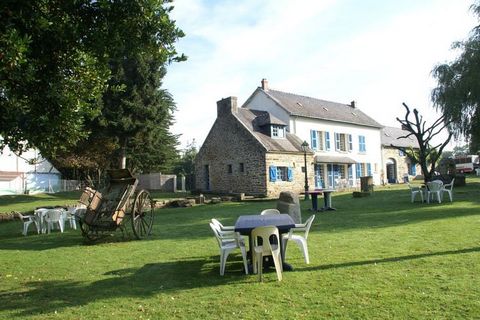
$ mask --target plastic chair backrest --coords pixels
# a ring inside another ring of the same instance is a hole
[[[444,185],[444,188],[449,190],[451,191],[453,189],[455,178],[453,178],[449,184]]]
[[[220,231],[223,227],[223,224],[218,221],[217,219],[213,218],[211,219],[211,223],[212,223],[217,226]]]
[[[308,237],[309,231],[313,222],[314,218],[315,220],[315,215],[311,215],[313,216],[309,217],[305,223],[305,233],[304,238],[307,239]]]
[[[407,183],[407,184],[411,191],[418,191],[420,188],[418,186],[414,186],[409,183]]]
[[[266,209],[261,212],[261,215],[267,215],[280,214],[280,211],[276,209]]]
[[[278,250],[278,246],[274,249],[272,246],[271,238],[275,238],[276,244],[279,244],[279,240],[280,241],[278,228],[274,226],[260,226],[262,227],[257,227],[253,229],[251,235],[253,242],[254,247],[260,246],[259,239],[261,239],[262,243],[261,245],[263,250],[262,250],[264,254],[267,254],[274,251],[274,250]]]
[[[210,222],[209,224],[212,230],[213,231],[218,243],[219,247],[222,247],[222,241],[220,233],[220,230],[218,226]]]
[[[56,209],[49,209],[46,213],[45,215],[45,219],[49,221],[55,222],[60,221],[62,214],[62,210]]]
[[[433,192],[440,191],[443,186],[443,182],[439,180],[435,180],[435,181],[428,182],[427,184],[429,191]]]

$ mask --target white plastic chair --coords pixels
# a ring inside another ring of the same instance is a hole
[[[280,211],[276,209],[266,209],[261,212],[261,215],[267,215],[280,214]]]
[[[218,243],[220,251],[220,275],[223,276],[225,271],[225,267],[227,258],[231,251],[240,248],[242,255],[245,271],[246,274],[248,274],[247,258],[245,246],[242,239],[236,233],[228,232],[222,232],[218,226],[213,223],[209,223],[211,228],[214,233]]]
[[[47,232],[50,233],[51,229],[53,229],[54,224],[58,224],[59,227],[61,232],[63,233],[64,229],[64,227],[63,210],[59,209],[49,209],[46,213],[44,219],[45,222],[47,226]]]
[[[279,237],[279,232],[276,226],[261,226],[253,229],[251,235],[253,243],[253,251],[252,255],[253,259],[253,269],[254,273],[258,272],[259,276],[259,281],[263,281],[263,257],[271,255],[274,263],[277,275],[278,280],[281,281],[282,279],[282,272],[283,268],[282,264],[280,248],[279,244],[281,240]],[[261,242],[259,241],[261,238]]]
[[[437,197],[438,203],[441,203],[441,195],[443,186],[443,182],[439,180],[435,180],[427,183],[427,190],[428,188],[427,195],[427,203],[430,203],[430,200],[433,200],[433,196],[435,195]]]
[[[453,194],[453,189],[455,178],[453,178],[451,182],[448,184],[443,185],[442,190],[442,199],[445,192],[449,195],[450,202],[454,201],[453,200],[453,197],[452,192]]]
[[[227,226],[223,225],[220,221],[212,217],[211,222],[218,227],[224,236],[228,236],[237,237],[241,243],[241,244],[245,246],[244,238],[238,233],[234,231],[235,227],[233,226]]]
[[[79,209],[76,207],[69,207],[68,210],[63,212],[63,217],[64,221],[68,221],[71,228],[75,229],[75,230],[77,229],[76,224],[76,211]]]
[[[408,184],[411,194],[411,200],[412,204],[414,202],[417,195],[419,194],[422,202],[422,204],[424,200],[423,196],[423,192],[422,188],[417,186],[412,186],[409,182]]]
[[[221,231],[234,231],[235,226],[225,226],[218,220],[212,217],[211,222],[219,227]]]
[[[23,215],[20,213],[18,213],[19,218],[22,220],[23,224],[23,229],[22,233],[25,237],[27,235],[29,226],[33,223],[35,224],[37,231],[38,235],[40,232],[40,228],[37,219],[37,217],[33,215]]]
[[[285,259],[286,255],[286,248],[289,240],[293,240],[300,248],[304,257],[305,263],[309,265],[309,257],[307,241],[309,232],[314,219],[315,219],[315,215],[311,215],[304,224],[296,224],[294,228],[290,229],[290,232],[286,235],[284,235],[282,239],[283,259]],[[299,235],[293,233],[301,230],[305,234]]]
[[[42,233],[46,233],[47,229],[46,224],[44,220],[46,213],[49,209],[43,208],[39,208],[35,210],[34,211],[34,215],[36,222],[37,227],[40,231]]]

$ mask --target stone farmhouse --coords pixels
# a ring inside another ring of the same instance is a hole
[[[375,184],[382,183],[383,169],[392,156],[383,161],[383,156],[381,138],[383,126],[357,108],[353,101],[349,104],[337,103],[270,89],[267,80],[263,79],[259,86],[241,107],[237,107],[237,97],[226,98],[217,102],[217,117],[195,160],[196,180],[196,189],[202,192],[225,193],[241,193],[271,197],[277,197],[281,191],[303,192],[305,184],[305,156],[308,183],[310,190],[316,188],[343,188],[359,186],[361,176],[372,176]],[[304,152],[301,145],[308,142],[309,148]],[[403,167],[398,167],[397,172],[403,174]]]
[[[397,183],[408,179],[409,180],[417,176],[421,171],[420,166],[411,162],[411,160],[401,151],[395,147],[419,149],[418,141],[412,137],[404,138],[409,132],[400,128],[390,127],[384,127],[381,132],[382,154],[382,161],[385,174],[382,178],[382,183]]]

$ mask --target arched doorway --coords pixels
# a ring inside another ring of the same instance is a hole
[[[392,158],[389,158],[386,162],[386,176],[388,183],[398,183],[397,178],[397,169],[396,160]]]

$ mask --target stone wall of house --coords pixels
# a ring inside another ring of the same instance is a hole
[[[397,182],[403,182],[404,174],[408,174],[409,170],[409,166],[411,162],[407,156],[400,156],[399,150],[391,147],[383,147],[382,150],[384,162],[391,158],[395,160],[397,169]],[[417,163],[416,167],[416,171],[417,175],[421,175],[421,167]],[[384,180],[386,183],[386,166],[384,163],[383,172],[385,173]],[[415,176],[409,176],[410,181]]]
[[[202,192],[225,193],[244,193],[248,195],[266,195],[267,170],[265,166],[265,149],[252,135],[235,116],[236,108],[236,100],[231,97],[217,102],[218,116],[198,154],[195,159],[196,189]],[[208,179],[207,176],[207,166],[208,168]]]
[[[299,194],[305,192],[305,174],[302,169],[304,166],[304,155],[300,153],[296,154],[292,153],[266,153],[266,166],[267,194],[268,197],[278,198],[282,191],[290,191]],[[279,181],[271,182],[269,178],[269,169],[271,165],[278,167],[280,166],[292,168],[293,176],[292,181]],[[307,155],[307,170],[309,190],[314,190],[314,178],[313,155]]]

